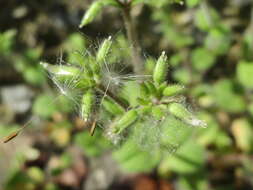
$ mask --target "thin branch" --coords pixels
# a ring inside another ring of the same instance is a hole
[[[132,50],[131,56],[133,68],[135,73],[138,74],[144,73],[143,72],[143,62],[140,55],[141,55],[141,49],[137,38],[137,34],[133,21],[131,17],[130,10],[131,12],[131,6],[128,4],[126,4],[123,9],[123,17],[128,39],[132,45],[131,51]]]
[[[126,111],[128,107],[128,105],[126,104],[116,96],[108,89],[106,89],[103,85],[99,85],[97,88],[100,93],[103,94],[104,97],[108,96],[106,97],[108,97],[124,108]]]

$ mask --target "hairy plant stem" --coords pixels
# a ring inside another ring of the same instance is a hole
[[[141,50],[137,37],[137,33],[132,19],[130,13],[131,8],[129,4],[125,5],[124,4],[123,13],[123,17],[126,30],[127,34],[127,37],[129,41],[132,45],[131,51],[131,57],[132,61],[133,69],[136,74],[142,74],[143,72],[143,62],[140,55],[141,55]]]
[[[107,97],[114,101],[126,110],[127,110],[128,106],[127,104],[126,104],[116,96],[108,89],[106,89],[103,85],[99,85],[97,88],[99,92],[103,95],[105,95],[105,97]]]

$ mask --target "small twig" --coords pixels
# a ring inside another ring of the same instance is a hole
[[[116,96],[108,89],[106,89],[103,85],[99,85],[97,88],[100,93],[104,95],[103,96],[107,97],[106,96],[113,100],[121,106],[126,110],[127,110],[128,106],[129,105],[127,105],[121,100]]]
[[[143,73],[143,62],[140,55],[141,54],[141,50],[137,37],[137,33],[133,22],[131,17],[130,12],[131,9],[130,4],[126,4],[123,9],[123,17],[128,39],[132,45],[133,47],[130,49],[132,50],[131,57],[134,71],[136,74],[140,74]]]
[[[96,128],[96,122],[98,121],[94,120],[91,127],[90,131],[90,135],[93,136]]]
[[[3,143],[6,143],[10,141],[19,135],[22,130],[23,130],[27,127],[28,127],[31,122],[32,122],[32,117],[30,120],[23,125],[24,126],[19,129],[13,132],[9,135],[5,137],[4,136]]]

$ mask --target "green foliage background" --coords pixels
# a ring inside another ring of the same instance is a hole
[[[89,13],[90,5],[95,1],[81,0],[69,1],[65,0],[36,2],[29,0],[25,2],[7,1],[0,9],[0,87],[23,84],[31,89],[34,94],[31,107],[25,113],[17,113],[9,109],[2,98],[1,106],[0,135],[3,138],[21,126],[31,114],[34,122],[19,136],[8,144],[0,144],[0,162],[10,167],[1,169],[3,189],[81,189],[89,172],[81,177],[76,185],[65,184],[59,180],[61,174],[72,169],[75,165],[75,154],[70,150],[74,147],[78,147],[82,158],[87,160],[87,168],[92,160],[109,153],[127,177],[131,172],[137,176],[143,173],[155,181],[164,180],[175,189],[197,190],[210,189],[253,189],[253,166],[252,162],[253,142],[253,1],[187,0],[183,3],[164,0],[133,0],[132,15],[136,24],[136,35],[142,50],[141,55],[146,58],[144,74],[152,74],[156,60],[164,50],[169,58],[168,84],[186,85],[185,95],[190,108],[197,111],[198,116],[207,123],[207,128],[196,128],[190,138],[183,139],[185,130],[180,131],[181,124],[169,117],[167,123],[173,123],[170,133],[178,132],[178,136],[174,135],[170,142],[184,141],[177,151],[163,156],[157,153],[153,143],[147,144],[147,148],[136,146],[136,140],[152,136],[156,130],[143,128],[122,146],[114,147],[102,134],[103,130],[98,129],[94,136],[90,136],[87,127],[77,118],[76,103],[73,107],[73,100],[60,96],[55,100],[59,94],[39,63],[41,61],[60,63],[60,51],[67,62],[78,63],[78,58],[74,52],[95,51],[104,39],[111,35],[113,39],[112,51],[107,59],[108,64],[119,60],[126,68],[124,72],[131,72],[131,53],[132,42],[127,39],[121,10],[113,0],[103,1],[84,25],[82,29],[78,28],[84,12]],[[129,83],[124,88],[132,106],[137,106],[136,97],[136,84]],[[110,184],[121,184],[116,176]],[[101,117],[110,118],[105,113]],[[35,122],[36,118],[40,118],[40,122]],[[57,163],[51,165],[53,159]],[[158,184],[154,189],[160,189]],[[108,184],[107,189],[112,189]]]

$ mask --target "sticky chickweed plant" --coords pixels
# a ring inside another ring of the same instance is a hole
[[[120,144],[124,147],[137,147],[148,152],[170,153],[176,150],[191,134],[194,128],[206,126],[205,122],[201,120],[191,111],[187,108],[186,98],[184,97],[185,87],[179,84],[170,84],[167,80],[167,75],[169,67],[169,62],[166,54],[164,50],[156,61],[152,75],[145,75],[145,66],[149,60],[144,60],[141,55],[141,49],[138,42],[137,35],[131,15],[131,9],[136,5],[142,3],[148,4],[153,1],[145,0],[99,0],[93,2],[89,9],[85,13],[79,27],[81,28],[93,21],[96,16],[100,13],[104,6],[113,6],[122,10],[128,42],[132,45],[129,59],[132,69],[127,73],[121,73],[125,66],[118,61],[108,61],[113,55],[112,47],[114,42],[110,36],[104,40],[94,54],[85,49],[84,52],[72,52],[75,62],[65,63],[61,57],[58,64],[54,65],[44,62],[40,63],[49,74],[51,79],[63,95],[71,99],[73,103],[77,108],[80,116],[83,120],[92,126],[92,135],[96,126],[102,127],[106,137],[110,139],[113,144]],[[181,3],[181,1],[172,1],[177,2]]]
[[[73,104],[77,106],[80,117],[93,126],[91,133],[92,135],[96,126],[102,126],[105,136],[110,139],[113,144],[122,144],[127,147],[133,144],[138,145],[141,149],[149,152],[170,153],[174,151],[188,138],[195,127],[205,127],[205,123],[196,117],[192,112],[187,109],[184,95],[183,94],[186,89],[182,85],[176,84],[170,84],[166,81],[169,63],[165,52],[162,52],[155,65],[152,75],[143,75],[146,61],[142,59],[134,24],[131,17],[130,11],[133,6],[140,3],[146,3],[149,1],[137,0],[99,0],[94,2],[86,12],[79,26],[81,28],[92,22],[105,6],[113,6],[122,10],[128,40],[132,44],[131,59],[133,73],[122,74],[122,63],[108,61],[110,57],[114,56],[111,50],[113,41],[111,37],[104,40],[100,45],[96,52],[92,54],[88,50],[84,53],[78,52],[73,52],[75,59],[75,63],[66,63],[61,59],[59,65],[52,65],[42,61],[41,64],[49,73],[53,81],[62,94],[73,100]],[[135,88],[130,88],[131,84]]]
[[[112,43],[111,36],[100,45],[97,52],[93,55],[90,53],[83,54],[75,52],[76,59],[78,63],[70,64],[51,65],[41,61],[41,65],[49,72],[52,79],[62,94],[74,100],[75,104],[79,105],[79,113],[84,121],[103,126],[105,135],[115,144],[122,143],[129,138],[134,139],[136,143],[146,150],[152,149],[153,150],[174,151],[190,133],[193,127],[204,127],[205,123],[199,119],[185,107],[185,97],[182,95],[185,89],[182,85],[174,84],[168,84],[166,80],[168,68],[169,64],[165,52],[162,52],[156,63],[152,76],[128,74],[124,75],[118,74],[113,65],[119,63],[109,63],[106,61],[108,56],[112,56],[110,50]],[[133,101],[124,95],[130,93],[138,93],[135,105],[131,102]],[[123,90],[127,85],[134,85],[136,89],[132,91]]]

